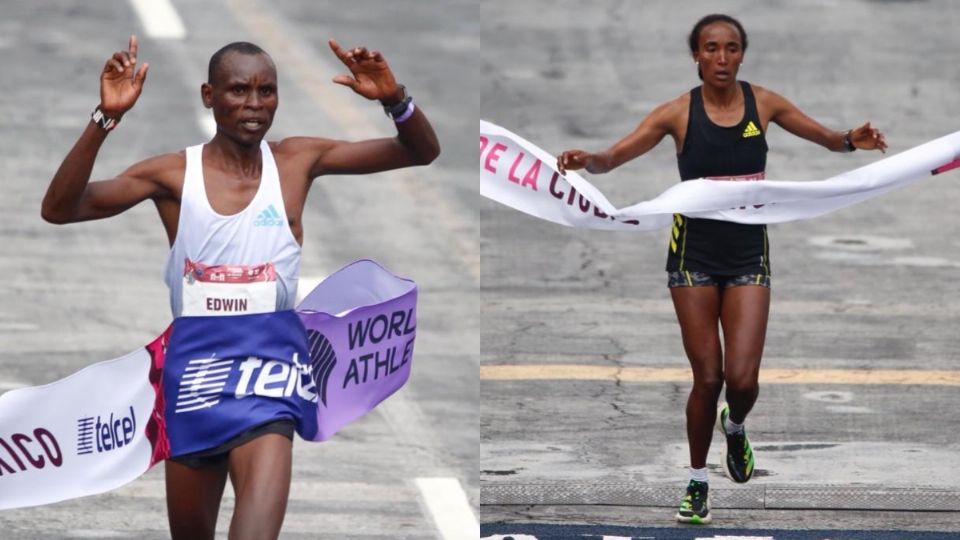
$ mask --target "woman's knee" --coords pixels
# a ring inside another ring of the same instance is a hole
[[[758,374],[752,372],[744,373],[732,373],[727,371],[725,381],[728,393],[732,393],[738,395],[755,395],[759,390]]]
[[[719,396],[724,384],[724,377],[722,372],[713,372],[709,373],[694,374],[693,392],[699,394],[706,396]]]

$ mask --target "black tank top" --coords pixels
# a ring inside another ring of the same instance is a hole
[[[678,167],[682,181],[699,178],[713,178],[719,180],[755,180],[764,178],[767,148],[752,89],[748,83],[740,81],[744,97],[744,116],[737,125],[730,127],[718,126],[711,121],[705,111],[700,86],[691,90],[688,125],[682,150],[678,157]],[[696,271],[719,275],[770,274],[766,225],[748,225],[716,220],[690,218],[675,214],[668,248],[667,271]]]

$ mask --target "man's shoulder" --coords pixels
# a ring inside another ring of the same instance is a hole
[[[186,155],[185,150],[181,151],[159,154],[145,159],[135,164],[128,169],[125,174],[158,183],[168,187],[176,183],[182,182],[186,167]]]
[[[160,154],[148,158],[143,162],[149,162],[157,167],[164,168],[185,168],[186,164],[186,150],[179,150],[179,151]]]

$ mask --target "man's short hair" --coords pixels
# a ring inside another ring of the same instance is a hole
[[[220,67],[225,56],[230,53],[235,52],[240,54],[253,55],[261,54],[266,55],[269,59],[269,54],[257,45],[249,42],[241,41],[227,44],[212,55],[208,65],[208,84],[212,82],[217,71]]]

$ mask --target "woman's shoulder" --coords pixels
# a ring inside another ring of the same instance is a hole
[[[781,95],[774,91],[768,88],[755,83],[752,83],[744,81],[746,85],[750,88],[757,100],[765,100],[775,99],[773,100],[783,99]]]
[[[678,115],[684,115],[687,113],[691,99],[691,93],[688,91],[659,105],[654,109],[653,114],[657,114],[666,117],[674,117]]]
[[[766,110],[781,110],[790,103],[781,95],[770,89],[754,83],[747,83],[754,95],[755,100],[759,108]]]

